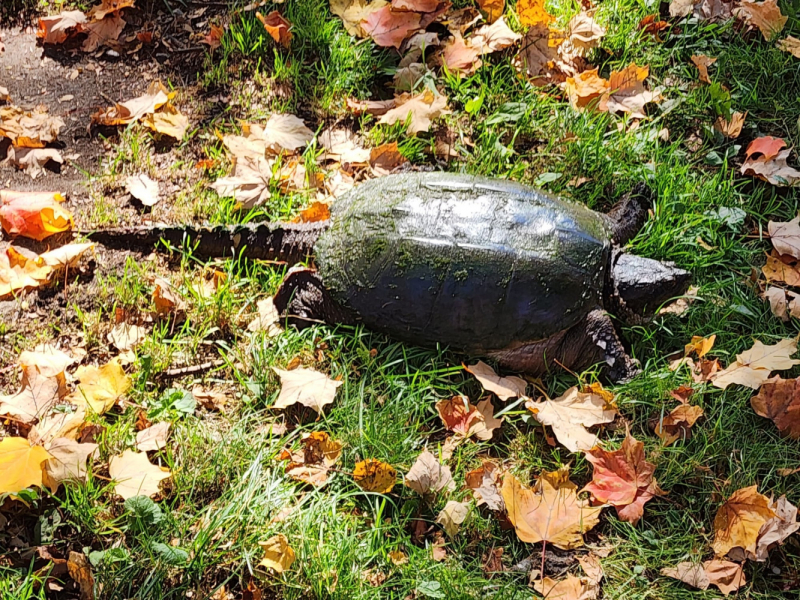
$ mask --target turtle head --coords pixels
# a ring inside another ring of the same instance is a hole
[[[611,274],[610,305],[622,308],[620,316],[627,320],[634,321],[652,316],[665,302],[683,294],[689,286],[691,275],[688,271],[678,268],[672,264],[625,253],[621,251],[614,251],[612,257]]]

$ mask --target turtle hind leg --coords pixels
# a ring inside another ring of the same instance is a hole
[[[355,324],[357,319],[354,313],[337,303],[324,285],[318,274],[314,269],[302,268],[296,268],[289,271],[280,285],[273,299],[276,310],[286,322],[299,328],[303,328],[320,323],[337,324]]]
[[[648,217],[648,212],[653,203],[654,193],[644,182],[638,184],[616,204],[607,214],[612,230],[612,237],[615,243],[622,246],[635,236],[644,224]]]
[[[626,352],[617,335],[612,321],[604,311],[597,309],[589,313],[583,320],[572,327],[545,340],[524,345],[513,349],[494,352],[489,355],[503,366],[511,370],[539,375],[545,374],[554,369],[563,368],[579,371],[601,362],[606,365],[605,371],[610,381],[619,382],[630,380],[638,374],[639,370],[635,362]]]

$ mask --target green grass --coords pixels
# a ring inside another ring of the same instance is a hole
[[[251,580],[269,598],[531,598],[526,574],[510,571],[486,578],[481,558],[499,546],[508,568],[542,549],[522,542],[487,511],[474,507],[458,536],[447,540],[445,561],[432,559],[434,519],[448,499],[467,500],[463,475],[487,456],[504,462],[523,478],[571,463],[573,481],[585,485],[593,471],[583,457],[552,446],[520,407],[510,411],[494,441],[463,443],[449,461],[458,489],[427,504],[401,484],[389,495],[363,493],[348,474],[358,460],[377,457],[405,473],[424,447],[437,453],[445,437],[434,403],[461,392],[479,400],[480,387],[459,365],[468,358],[443,348],[421,350],[360,328],[317,326],[301,331],[289,329],[275,339],[248,335],[245,328],[257,300],[274,292],[286,268],[235,260],[219,263],[227,281],[208,298],[195,291],[204,267],[186,249],[166,268],[186,303],[185,319],[153,322],[149,338],[137,349],[128,407],[101,417],[100,457],[86,484],[68,485],[53,496],[44,491],[29,498],[31,518],[45,518],[56,509],[62,521],[51,543],[60,551],[108,552],[92,569],[103,599],[210,598],[223,587],[238,597]],[[650,65],[649,85],[663,84],[668,102],[648,108],[650,116],[634,129],[624,117],[574,112],[557,88],[536,89],[518,77],[507,52],[484,58],[484,66],[471,77],[439,76],[453,112],[443,123],[472,140],[446,169],[533,183],[549,172],[545,189],[603,211],[641,179],[658,193],[652,217],[628,247],[632,253],[673,262],[693,272],[700,296],[682,316],[659,316],[646,325],[621,326],[625,341],[644,368],[641,377],[615,388],[621,413],[636,438],[644,440],[665,497],[650,501],[638,526],[623,523],[610,508],[587,540],[615,547],[604,563],[603,598],[672,600],[722,597],[714,588],[702,593],[659,575],[659,569],[684,560],[709,559],[714,515],[725,498],[740,487],[757,483],[761,492],[800,502],[800,475],[781,476],[777,470],[800,466],[800,447],[751,410],[749,389],[699,386],[692,400],[706,410],[691,439],[663,448],[648,423],[673,407],[668,391],[692,381],[686,371],[670,372],[667,359],[695,335],[718,334],[713,354],[726,364],[757,339],[769,344],[800,333],[796,322],[783,323],[771,315],[750,278],[770,244],[757,236],[769,220],[788,220],[798,213],[798,193],[739,176],[737,165],[749,140],[760,135],[777,135],[796,145],[800,139],[800,62],[756,36],[746,36],[732,26],[684,22],[662,44],[636,28],[641,18],[657,11],[633,0],[599,2],[597,18],[608,30],[601,47],[589,57],[604,76],[633,62]],[[290,0],[260,8],[264,14],[277,7],[294,26],[291,52],[276,48],[251,11],[234,15],[220,48],[209,54],[197,84],[206,91],[225,90],[233,99],[222,115],[196,133],[206,157],[219,160],[208,181],[226,172],[228,164],[214,131],[236,131],[237,120],[262,119],[275,110],[297,113],[314,129],[338,120],[359,129],[371,145],[395,141],[414,165],[432,165],[433,135],[409,138],[401,126],[375,126],[375,118],[346,116],[344,98],[385,98],[397,54],[349,37],[324,0]],[[231,401],[226,411],[166,412],[174,423],[170,446],[152,458],[174,472],[158,505],[162,514],[157,524],[138,518],[109,489],[107,461],[133,444],[138,413],[159,410],[165,388],[190,389],[197,383],[226,390]],[[76,318],[90,351],[103,349],[116,307],[143,316],[152,308],[150,276],[163,273],[166,265],[133,260],[99,279],[98,306]],[[268,435],[280,382],[272,369],[296,359],[343,381],[334,403],[321,415],[293,409],[285,417],[296,429],[283,436]],[[181,192],[175,205],[176,220],[222,222],[287,219],[310,199],[305,195],[274,192],[266,205],[244,212],[214,195],[202,179]],[[324,431],[344,443],[344,453],[328,485],[312,490],[286,477],[279,453],[309,431]],[[771,599],[797,597],[800,543],[794,536],[763,564],[747,563],[744,598]],[[150,137],[133,128],[124,131],[98,180],[111,181],[153,165]],[[728,88],[731,109],[749,113],[739,140],[720,140],[711,127],[726,101],[697,79],[692,54],[716,56],[711,80]],[[257,543],[279,533],[286,535],[298,558],[287,574],[275,575],[256,568],[262,554]],[[1,567],[1,598],[45,597],[34,569]],[[221,357],[227,364],[203,374],[166,382],[158,378],[167,369]],[[98,193],[88,219],[98,226],[118,223],[114,208]],[[562,372],[538,383],[553,397],[577,381]],[[549,4],[563,25],[579,9],[576,2]],[[623,426],[600,436],[609,447],[616,447],[625,435]],[[17,351],[34,343],[3,333],[4,345]],[[411,536],[418,519],[432,529],[421,542]],[[387,557],[395,549],[408,554],[408,563],[397,567]],[[786,33],[798,35],[800,23],[792,18]],[[733,222],[721,216],[719,208],[735,209]],[[468,114],[466,104],[482,97],[480,107]],[[273,521],[286,507],[294,507],[287,517]],[[186,555],[165,552],[163,545],[185,551]],[[782,3],[783,14],[795,15],[795,8]],[[523,110],[509,112],[509,103],[522,104]]]

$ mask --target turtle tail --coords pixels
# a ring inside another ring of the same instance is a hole
[[[607,214],[612,230],[612,237],[615,243],[621,246],[625,244],[635,236],[647,220],[649,211],[653,204],[654,192],[643,182],[638,184],[615,205]]]
[[[329,220],[311,223],[267,223],[202,227],[198,226],[164,226],[117,228],[80,232],[86,237],[111,249],[151,252],[161,244],[177,248],[190,247],[192,255],[202,259],[240,256],[251,259],[278,260],[293,263],[305,260],[313,253],[317,238],[329,227]]]

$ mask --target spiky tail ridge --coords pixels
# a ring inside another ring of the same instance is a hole
[[[318,238],[329,226],[328,220],[314,223],[269,223],[234,225],[223,225],[206,227],[186,225],[119,228],[81,232],[90,239],[112,249],[148,252],[159,248],[162,242],[177,248],[190,247],[193,255],[202,259],[226,257],[240,257],[264,260],[278,260],[292,263],[304,260],[313,254],[315,244]]]

